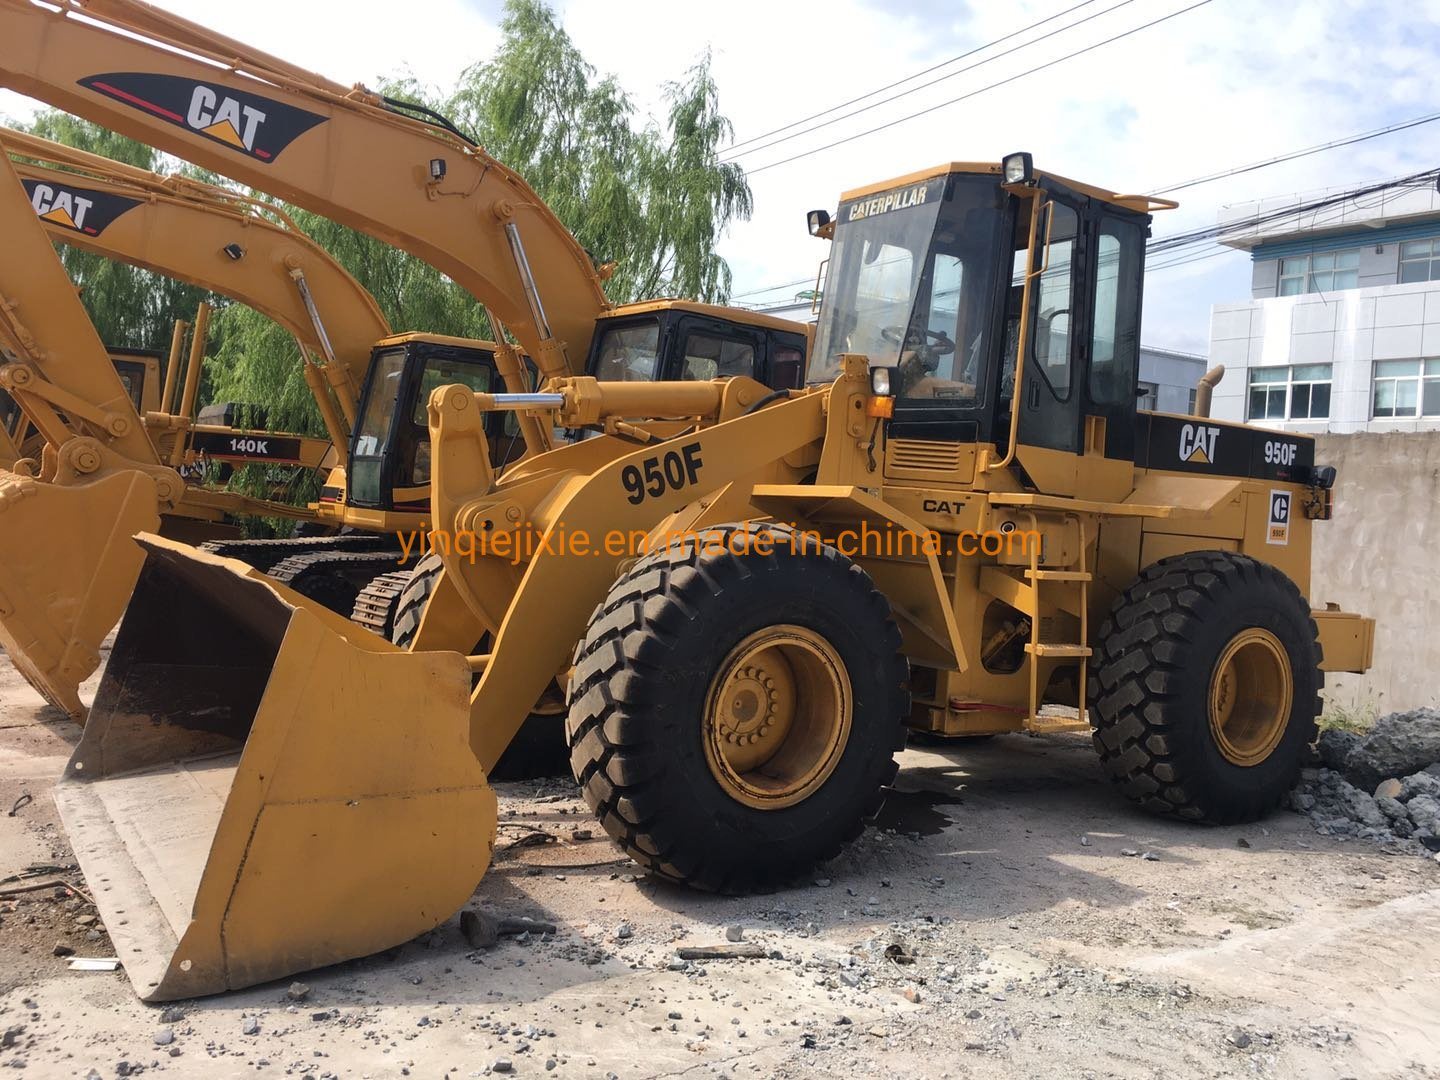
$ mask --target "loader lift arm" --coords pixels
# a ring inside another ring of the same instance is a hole
[[[592,261],[550,209],[517,174],[455,131],[361,87],[347,88],[135,0],[64,0],[56,4],[0,1],[0,83],[384,240],[431,264],[478,298],[512,334],[547,378],[580,373],[597,317],[609,307]],[[523,367],[501,351],[502,375],[516,393],[525,390]],[[538,425],[527,425],[527,444],[544,445]]]

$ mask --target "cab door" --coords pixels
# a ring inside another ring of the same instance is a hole
[[[1085,206],[1052,193],[1036,236],[1048,239],[1048,245],[1038,240],[1030,262],[1039,275],[1032,281],[1023,385],[1017,388],[1016,399],[1020,413],[1018,444],[1079,453],[1082,447],[1082,413],[1085,331],[1089,310],[1085,303]]]

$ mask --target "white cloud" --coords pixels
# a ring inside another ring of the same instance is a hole
[[[1206,6],[1056,66],[842,146],[753,176],[756,216],[734,227],[720,248],[735,269],[736,292],[812,276],[824,247],[804,234],[805,210],[833,206],[842,190],[948,160],[992,160],[1015,148],[1033,151],[1038,166],[1101,186],[1141,191],[1432,110],[1433,34],[1440,0],[1393,6],[1318,0],[1302,7],[1216,0]],[[659,113],[661,84],[679,78],[705,48],[712,48],[722,104],[742,141],[934,64],[1069,7],[1069,0],[1015,0],[1007,4],[841,0],[782,3],[766,0],[678,5],[671,0],[574,0],[558,5],[563,23],[598,70],[615,74],[645,112]],[[490,54],[498,38],[495,0],[427,0],[400,6],[389,0],[254,0],[244,5],[217,5],[206,0],[160,0],[163,6],[347,84],[406,69],[427,84],[446,85],[467,65]],[[1221,203],[1390,176],[1433,165],[1440,124],[1183,192],[1183,209],[1156,217],[1156,236],[1212,223]],[[1180,8],[1193,0],[1134,0],[1078,28],[834,126],[740,159],[754,167],[959,96]],[[1151,275],[1147,283],[1146,342],[1204,350],[1210,304],[1247,297],[1250,271],[1244,255],[1231,254]],[[1044,29],[1113,7],[1119,0],[1100,0]],[[13,96],[5,96],[0,111],[16,112]]]

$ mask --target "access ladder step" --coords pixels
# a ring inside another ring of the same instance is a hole
[[[1089,582],[1093,580],[1093,575],[1086,571],[1048,570],[1032,570],[1028,568],[1025,571],[1025,576],[1032,580],[1064,581],[1073,582]]]
[[[1024,650],[1029,654],[1037,657],[1080,658],[1088,657],[1093,653],[1089,647],[1077,644],[1027,643]]]

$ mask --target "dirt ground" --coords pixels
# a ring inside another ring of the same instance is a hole
[[[87,958],[113,955],[62,833],[49,793],[79,729],[49,708],[0,660],[0,879],[37,867],[71,884],[0,899],[0,1063],[26,1077],[205,1076],[465,1077],[494,1073],[555,1077],[806,1076],[1434,1077],[1440,1069],[1440,863],[1321,838],[1289,812],[1245,828],[1201,828],[1153,819],[1128,807],[1104,782],[1083,737],[1008,737],[970,745],[906,750],[896,790],[877,825],[804,887],[747,899],[698,895],[642,879],[593,824],[568,780],[502,785],[498,856],[470,905],[498,916],[530,916],[556,923],[556,934],[503,939],[495,948],[472,951],[454,918],[432,934],[387,953],[299,976],[309,993],[293,1001],[286,981],[165,1009],[140,1003],[123,973],[71,971],[57,944]],[[724,943],[737,930],[769,958],[683,963],[677,947]]]

